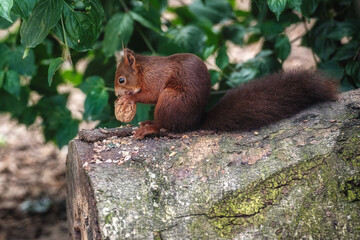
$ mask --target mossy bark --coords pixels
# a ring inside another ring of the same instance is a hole
[[[94,143],[88,143],[78,140],[70,141],[68,159],[68,215],[72,238],[91,239],[97,238],[108,239],[280,239],[357,239],[360,235],[360,91],[353,91],[342,94],[341,99],[336,102],[322,104],[306,110],[291,118],[253,132],[226,133],[210,135],[204,135],[200,133],[187,133],[181,138],[161,138],[136,141],[131,137],[113,138]]]

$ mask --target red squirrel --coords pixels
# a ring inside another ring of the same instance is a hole
[[[297,70],[276,73],[268,76],[253,80],[229,91],[209,112],[205,113],[205,108],[210,95],[211,85],[209,72],[203,61],[195,55],[186,53],[172,55],[167,57],[139,55],[128,49],[124,49],[124,58],[117,67],[114,84],[116,97],[126,98],[126,101],[149,104],[155,104],[154,121],[147,121],[140,123],[140,128],[135,131],[134,135],[135,139],[141,139],[150,134],[158,133],[162,128],[173,132],[181,132],[198,129],[226,131],[243,130],[250,130],[258,128],[290,116],[315,103],[337,99],[337,84],[318,73],[309,71]]]

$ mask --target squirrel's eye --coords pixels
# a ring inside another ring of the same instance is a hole
[[[118,80],[120,84],[126,83],[125,82],[125,78],[121,77],[118,79]]]

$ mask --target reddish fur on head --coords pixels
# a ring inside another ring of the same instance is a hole
[[[142,90],[141,89],[141,78],[139,78],[138,69],[136,65],[136,60],[134,52],[128,49],[124,49],[124,57],[122,61],[118,66],[116,71],[114,83],[115,89],[115,95],[119,97],[120,96],[131,95],[137,93]],[[121,78],[125,80],[122,84],[120,80]]]

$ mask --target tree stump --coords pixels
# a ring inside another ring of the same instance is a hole
[[[278,239],[359,239],[360,232],[360,90],[343,93],[338,101],[320,104],[304,111],[290,118],[252,132],[206,134],[199,132],[192,132],[172,137],[153,138],[137,141],[129,135],[132,129],[126,129],[122,138],[114,136],[95,142],[88,142],[81,140],[72,140],[69,144],[69,151],[67,161],[67,209],[69,228],[72,239]],[[110,132],[119,130],[102,130],[105,135]]]

